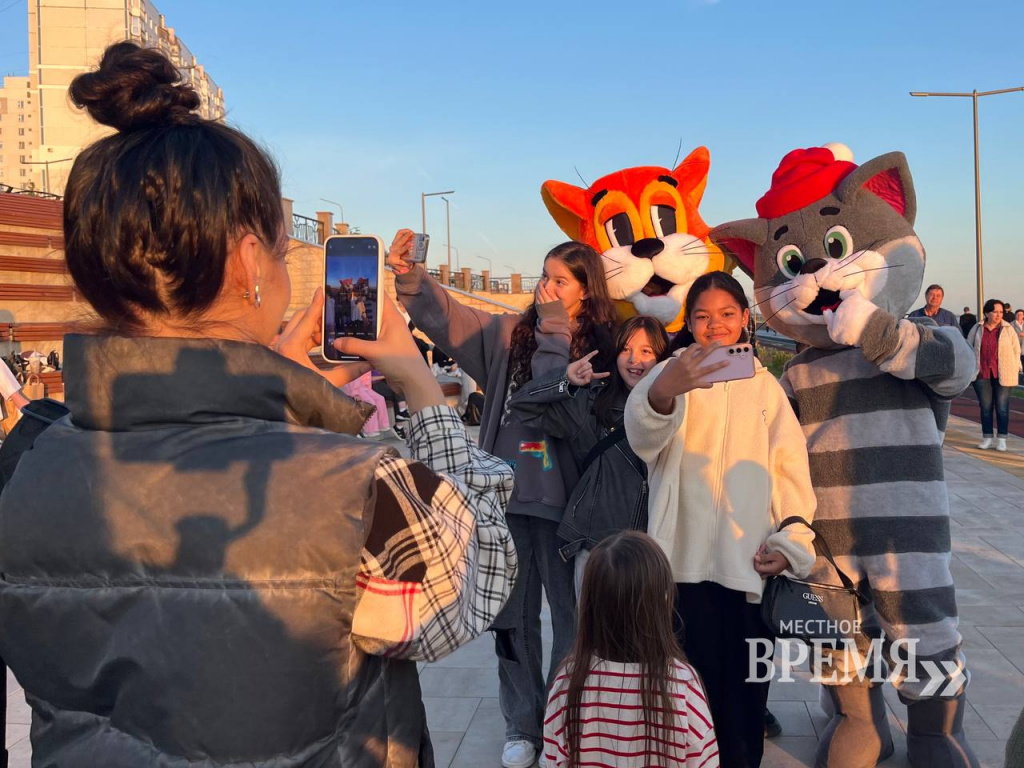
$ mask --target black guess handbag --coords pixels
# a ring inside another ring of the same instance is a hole
[[[761,618],[777,637],[801,640],[808,643],[815,639],[840,641],[844,638],[851,638],[860,632],[861,606],[868,601],[856,588],[851,580],[837,565],[827,544],[810,523],[797,515],[782,520],[779,530],[793,523],[800,523],[815,531],[814,548],[817,555],[825,557],[835,570],[843,586],[798,580],[781,575],[769,577],[764,587],[761,605]]]

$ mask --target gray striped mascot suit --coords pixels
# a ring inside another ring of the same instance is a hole
[[[789,152],[774,173],[770,190],[755,204],[759,217],[721,225],[711,238],[754,276],[756,300],[770,327],[806,347],[790,362],[781,380],[807,437],[811,474],[818,500],[816,526],[840,565],[870,599],[856,644],[862,654],[870,648],[868,636],[879,635],[892,680],[908,710],[908,753],[914,768],[977,766],[961,727],[969,678],[962,653],[950,559],[950,520],[941,449],[950,402],[975,378],[975,357],[958,330],[903,319],[921,290],[926,253],[913,228],[917,202],[905,155],[891,152],[858,166],[845,145],[829,145]],[[823,703],[833,716],[818,745],[816,766],[871,767],[894,752],[878,674],[858,675],[857,654],[833,653],[826,661],[824,679],[835,673],[835,683],[824,685]],[[821,558],[812,580],[839,582]]]

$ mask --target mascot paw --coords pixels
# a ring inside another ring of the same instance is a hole
[[[856,290],[849,290],[840,293],[841,302],[837,309],[823,311],[829,336],[835,343],[850,346],[859,346],[865,329],[870,318],[880,308]]]

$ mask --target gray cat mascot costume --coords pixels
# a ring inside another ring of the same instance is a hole
[[[818,504],[815,523],[840,565],[870,599],[863,616],[867,634],[882,633],[886,659],[895,671],[892,680],[908,710],[908,753],[914,768],[977,766],[962,729],[968,675],[963,661],[951,565],[950,521],[941,447],[951,399],[961,393],[975,376],[975,359],[959,330],[902,319],[921,289],[926,252],[913,230],[917,202],[905,155],[889,153],[857,166],[845,145],[833,145],[789,152],[773,175],[771,189],[755,204],[759,217],[723,224],[712,232],[712,240],[735,258],[754,279],[756,300],[772,328],[807,347],[790,362],[781,381],[804,429]],[[856,677],[857,658],[835,652],[827,662],[844,683],[824,686],[834,714],[818,746],[816,766],[871,767],[894,752],[880,685]],[[902,668],[892,660],[906,657],[907,640],[916,653],[915,662]],[[837,583],[831,569],[821,568],[812,578]],[[866,652],[869,639],[861,632],[856,646]]]

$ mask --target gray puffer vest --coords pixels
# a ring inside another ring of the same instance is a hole
[[[66,341],[66,398],[72,414],[48,428],[25,454],[0,500],[0,653],[23,685],[32,710],[33,765],[67,768],[210,768],[224,766],[332,768],[433,765],[415,663],[364,655],[350,640],[360,554],[372,520],[376,467],[386,449],[351,437],[367,416],[367,408],[345,397],[322,378],[255,344],[204,340],[68,337]]]

